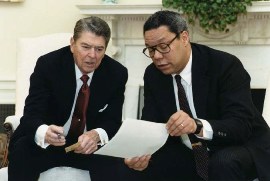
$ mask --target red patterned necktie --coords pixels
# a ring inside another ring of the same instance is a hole
[[[79,91],[73,115],[69,131],[67,136],[73,143],[73,141],[77,142],[78,137],[83,133],[85,128],[86,122],[86,114],[89,100],[90,90],[88,85],[87,84],[88,79],[89,79],[88,75],[84,75],[80,78],[83,82],[83,84]]]
[[[207,148],[206,144],[204,140],[200,140],[193,134],[188,134],[188,136],[191,142],[195,160],[196,164],[196,168],[198,175],[204,179],[206,181],[208,180],[208,163],[209,159],[208,155]],[[189,116],[193,118],[187,99],[185,91],[181,83],[181,77],[180,75],[176,75],[175,78],[177,84],[178,90],[178,96],[180,107],[180,109],[184,111],[185,113],[189,114]]]

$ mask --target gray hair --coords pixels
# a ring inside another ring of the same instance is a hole
[[[188,31],[188,27],[186,21],[179,13],[172,11],[165,10],[163,11],[159,11],[150,16],[146,21],[143,28],[143,33],[145,34],[146,31],[159,28],[161,26],[166,26],[168,27],[170,32],[177,34],[178,34],[183,31]]]
[[[90,17],[84,18],[77,21],[75,27],[74,26],[74,31],[73,38],[75,42],[80,36],[82,32],[86,31],[94,33],[95,35],[104,37],[105,41],[105,46],[107,47],[108,44],[111,36],[111,31],[109,26],[105,21],[98,17],[92,16]]]

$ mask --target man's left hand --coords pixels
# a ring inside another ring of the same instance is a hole
[[[90,154],[97,150],[98,148],[98,143],[100,140],[98,133],[94,130],[92,130],[84,133],[78,138],[78,142],[81,144],[73,151],[76,153],[86,154]]]
[[[194,133],[197,127],[195,121],[186,113],[181,110],[173,114],[169,119],[166,125],[167,130],[170,135],[173,136],[180,136],[184,134],[187,134]]]

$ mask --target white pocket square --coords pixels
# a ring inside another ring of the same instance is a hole
[[[102,112],[107,108],[108,104],[107,104],[104,106],[105,107],[101,109],[97,112]]]

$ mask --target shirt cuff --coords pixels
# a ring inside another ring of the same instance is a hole
[[[39,126],[36,132],[35,136],[35,140],[36,144],[42,148],[44,148],[44,149],[48,147],[51,144],[45,143],[45,136],[49,126],[44,124],[40,126]]]
[[[101,128],[97,128],[93,130],[97,131],[98,135],[99,135],[100,141],[99,145],[103,146],[103,145],[107,144],[109,140],[108,137],[108,136],[105,130]]]
[[[206,140],[212,140],[213,136],[213,130],[209,122],[203,119],[199,119],[202,123],[203,125],[203,129],[202,127],[203,133],[203,137],[198,136],[196,135],[198,138]]]

